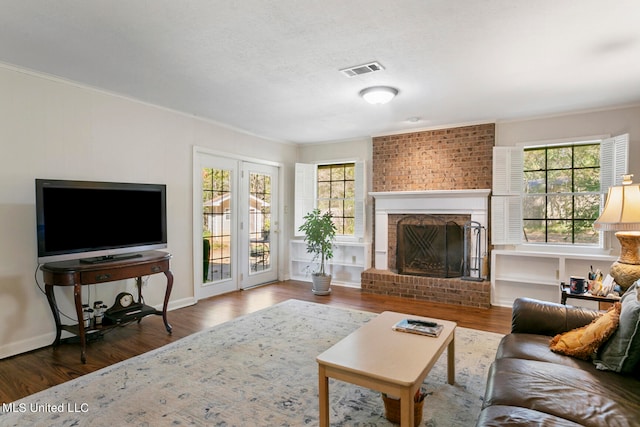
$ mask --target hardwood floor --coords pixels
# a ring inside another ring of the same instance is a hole
[[[172,311],[167,315],[173,327],[173,334],[167,335],[160,316],[149,316],[139,324],[135,323],[109,331],[102,339],[88,344],[86,365],[80,362],[79,345],[63,344],[55,348],[50,346],[27,353],[0,360],[0,402],[7,403],[154,349],[189,335],[193,333],[292,298],[335,306],[379,313],[383,311],[394,311],[443,319],[457,322],[458,326],[505,334],[509,332],[511,321],[511,309],[496,307],[487,310],[453,306],[394,297],[365,294],[358,289],[335,286],[330,296],[316,296],[311,292],[309,283],[292,281],[285,281],[198,301],[196,305]]]

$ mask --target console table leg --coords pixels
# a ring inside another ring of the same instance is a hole
[[[62,328],[61,327],[61,322],[59,314],[57,308],[57,304],[55,298],[54,289],[52,285],[45,284],[45,293],[50,307],[54,318],[56,329],[56,336],[54,341],[52,345],[56,346],[60,344],[61,332]]]
[[[164,273],[167,279],[167,282],[165,295],[162,313],[163,320],[166,330],[170,335],[172,331],[172,326],[168,323],[167,314],[167,309],[172,288],[173,284],[173,275],[170,270],[166,270]]]
[[[137,301],[138,303],[142,303],[142,277],[137,277],[136,280],[136,284],[138,293],[138,297]],[[142,318],[138,318],[137,323],[140,324],[142,320]]]
[[[81,289],[81,284],[77,283],[74,286],[74,298],[76,311],[78,322],[78,333],[79,339],[81,346],[81,359],[82,363],[86,363],[86,337],[84,323],[82,304]]]

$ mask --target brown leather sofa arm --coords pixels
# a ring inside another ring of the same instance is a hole
[[[512,315],[512,333],[526,333],[553,336],[588,324],[599,315],[598,311],[584,308],[570,306],[527,298],[519,298],[514,301]]]

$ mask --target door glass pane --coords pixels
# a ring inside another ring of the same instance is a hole
[[[231,172],[227,170],[211,168],[202,168],[203,234],[203,283],[213,282],[231,278],[231,209],[232,203]]]
[[[250,274],[264,271],[270,269],[270,235],[272,219],[271,214],[271,197],[272,193],[271,180],[271,176],[267,174],[256,172],[250,172],[249,193],[249,270]]]

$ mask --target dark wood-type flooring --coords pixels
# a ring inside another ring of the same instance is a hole
[[[286,281],[230,293],[200,301],[196,305],[168,312],[168,318],[173,327],[172,335],[166,333],[160,316],[145,317],[140,324],[134,323],[108,331],[104,338],[88,344],[86,365],[80,362],[79,344],[63,344],[55,348],[50,346],[19,355],[0,360],[0,402],[7,403],[58,384],[68,381],[99,369],[170,343],[193,333],[292,298],[346,308],[350,308],[379,313],[383,311],[394,311],[455,321],[462,327],[507,334],[510,330],[511,318],[511,309],[498,307],[487,309],[461,307],[394,297],[365,294],[358,289],[335,286],[330,296],[317,296],[313,294],[309,282]]]

